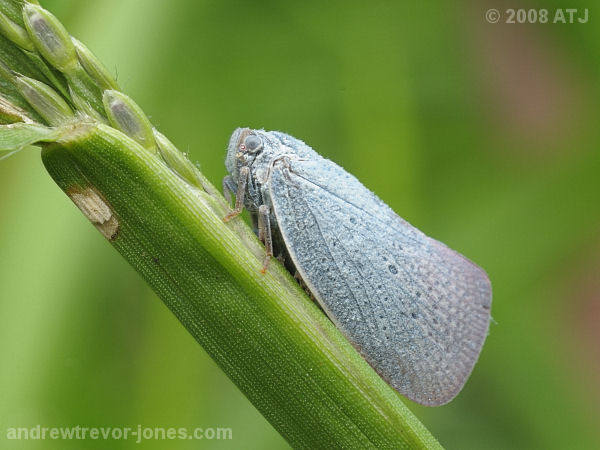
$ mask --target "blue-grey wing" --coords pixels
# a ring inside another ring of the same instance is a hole
[[[272,208],[288,251],[304,281],[330,318],[378,373],[397,390],[416,402],[426,405],[440,405],[449,401],[460,391],[475,364],[488,331],[491,301],[491,287],[488,277],[482,269],[458,253],[424,234],[402,219],[355,178],[329,160],[306,161],[292,159],[276,163],[271,173],[269,191]]]

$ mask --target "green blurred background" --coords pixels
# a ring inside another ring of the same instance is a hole
[[[353,173],[411,223],[473,259],[488,271],[494,288],[493,323],[480,360],[463,392],[449,405],[434,409],[408,405],[447,449],[583,449],[600,447],[600,106],[600,10],[591,0],[566,2],[432,1],[411,5],[388,1],[315,2],[163,0],[49,0],[41,2],[116,73],[123,90],[139,103],[157,127],[200,164],[204,173],[218,186],[224,173],[223,159],[229,135],[237,125],[282,130],[300,138]],[[53,183],[44,170],[38,152],[23,152],[0,163],[0,448],[286,449],[287,445],[213,363],[168,310]],[[233,441],[61,441],[5,441],[7,426],[63,426],[232,427]],[[490,24],[484,19],[487,8],[509,8],[590,8],[588,24]]]

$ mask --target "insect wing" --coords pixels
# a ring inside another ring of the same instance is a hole
[[[292,160],[276,163],[270,177],[269,192],[274,213],[288,251],[304,281],[330,318],[378,373],[397,390],[416,402],[431,406],[447,403],[459,392],[472,370],[487,334],[491,301],[491,287],[485,272],[466,258],[437,241],[428,237],[398,216],[354,177],[329,160]]]

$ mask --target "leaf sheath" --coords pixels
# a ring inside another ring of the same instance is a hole
[[[157,157],[123,134],[107,126],[87,124],[75,129],[44,149],[42,157],[47,170],[61,188],[73,199],[74,193],[96,192],[109,208],[119,229],[108,237],[116,249],[143,277],[193,336],[261,412],[295,448],[343,448],[440,448],[438,443],[404,405],[395,391],[382,381],[317,307],[308,298],[279,264],[275,263],[264,276],[260,272],[263,251],[249,228],[241,222],[225,225],[223,219],[223,202],[189,185],[165,166]]]

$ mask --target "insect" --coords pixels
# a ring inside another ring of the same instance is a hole
[[[405,221],[355,178],[333,162],[324,158],[303,142],[282,132],[238,128],[231,137],[225,162],[229,175],[223,179],[224,192],[229,197],[235,192],[235,209],[223,219],[228,221],[247,209],[251,215],[256,232],[265,245],[266,255],[263,271],[267,269],[271,256],[282,253],[288,270],[296,271],[326,314],[374,369],[395,389],[412,400],[427,406],[443,405],[453,399],[463,387],[477,360],[488,331],[491,303],[491,285],[485,271],[460,254],[426,235]]]

